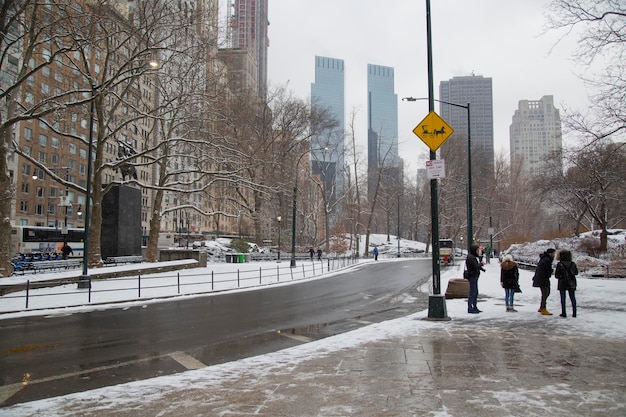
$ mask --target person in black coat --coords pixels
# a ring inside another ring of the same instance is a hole
[[[544,315],[553,315],[546,308],[547,299],[550,294],[550,278],[553,272],[552,263],[555,256],[555,249],[550,248],[540,255],[540,259],[537,265],[533,279],[533,287],[539,287],[541,291],[541,303],[538,312]]]
[[[572,316],[577,317],[577,307],[575,295],[577,284],[576,275],[578,275],[578,271],[576,263],[572,261],[572,255],[570,250],[561,250],[559,254],[559,261],[556,267],[555,276],[558,280],[558,284],[557,288],[560,292],[561,308],[561,317],[566,317],[566,310],[565,306],[566,300],[566,291],[569,295],[569,296],[573,311]]]
[[[514,296],[515,292],[519,287],[519,271],[518,264],[513,259],[512,255],[506,255],[501,265],[501,284],[505,291],[505,296],[506,312],[518,312],[514,308]]]
[[[486,271],[478,260],[479,252],[479,245],[471,245],[469,254],[466,259],[466,268],[468,272],[469,289],[468,304],[468,313],[475,314],[482,312],[477,308],[478,286],[478,279],[481,271]]]

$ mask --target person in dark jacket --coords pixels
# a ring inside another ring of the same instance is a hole
[[[501,265],[501,284],[505,291],[505,296],[506,312],[518,312],[514,308],[514,296],[515,292],[519,286],[519,271],[518,266],[511,255],[506,255]]]
[[[568,293],[572,306],[572,316],[577,317],[577,307],[575,295],[577,284],[576,275],[578,275],[578,271],[576,263],[572,261],[572,256],[571,251],[563,249],[559,253],[559,261],[555,270],[555,276],[558,280],[558,284],[557,288],[560,292],[561,308],[561,312],[560,317],[566,317],[566,309],[565,305],[566,301],[566,292]]]
[[[537,265],[533,279],[533,287],[539,287],[541,291],[541,303],[538,312],[544,315],[553,315],[546,308],[547,299],[550,294],[550,278],[552,274],[552,263],[555,256],[555,249],[550,248],[540,255],[540,259]]]
[[[481,263],[479,262],[478,257],[480,254],[478,245],[471,245],[469,254],[466,259],[466,268],[468,272],[469,289],[468,304],[468,313],[475,314],[482,312],[477,308],[478,286],[478,279],[481,271],[485,271]]]

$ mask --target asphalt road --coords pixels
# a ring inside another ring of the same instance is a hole
[[[370,263],[333,277],[290,285],[137,306],[78,313],[0,320],[0,405],[7,405],[180,372],[277,350],[347,331],[367,324],[402,316],[428,307],[428,283],[431,273],[429,259],[412,259],[403,261]]]

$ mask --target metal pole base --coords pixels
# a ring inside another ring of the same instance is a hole
[[[90,277],[85,275],[81,275],[78,280],[78,289],[87,289],[91,288],[91,282]]]
[[[444,295],[438,294],[431,294],[429,297],[429,303],[428,316],[425,320],[440,321],[447,321],[452,320],[447,316],[447,312]]]
[[[292,258],[290,261],[290,267],[292,267],[292,268],[296,267],[296,260]]]

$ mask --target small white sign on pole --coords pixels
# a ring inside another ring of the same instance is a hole
[[[441,178],[445,178],[445,160],[427,160],[426,165],[427,177],[429,180]]]

